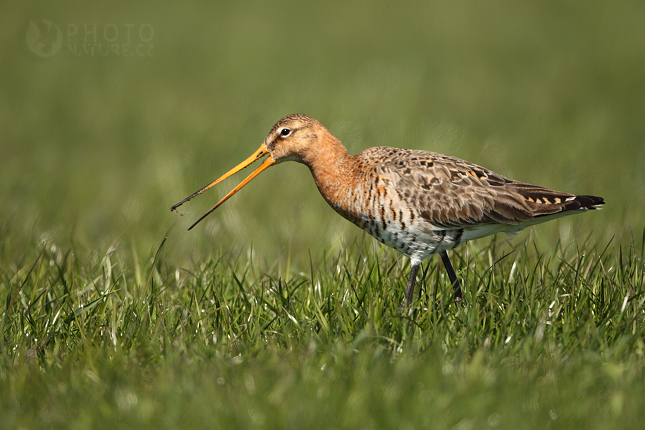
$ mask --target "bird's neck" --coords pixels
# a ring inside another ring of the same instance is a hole
[[[337,138],[331,136],[323,140],[301,159],[309,168],[320,192],[324,199],[339,213],[346,218],[351,219],[351,198],[356,185],[356,157],[349,154],[346,149]]]

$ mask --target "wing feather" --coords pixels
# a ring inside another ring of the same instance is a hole
[[[592,196],[578,196],[541,187],[509,179],[481,166],[456,158],[426,151],[379,147],[364,151],[361,155],[367,158],[378,159],[379,163],[374,166],[375,173],[389,179],[392,190],[424,219],[435,226],[443,228],[454,228],[480,224],[520,224],[538,217],[579,209],[592,209],[604,203],[603,198]]]

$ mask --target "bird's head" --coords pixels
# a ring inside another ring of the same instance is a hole
[[[260,173],[272,165],[286,161],[295,161],[306,163],[308,159],[314,158],[317,151],[321,150],[320,142],[332,136],[326,128],[316,120],[306,115],[300,114],[293,114],[279,120],[273,127],[258,150],[244,161],[219,178],[173,206],[170,210],[175,211],[179,206],[243,169],[265,156],[269,155],[259,167],[192,225],[189,230],[222,204],[229,198],[243,187]]]
[[[306,115],[300,114],[294,114],[283,118],[275,124],[265,139],[260,149],[264,147],[274,164],[280,163],[284,161],[292,161],[303,162],[319,149],[319,137],[324,137],[330,135],[326,128],[316,120]]]

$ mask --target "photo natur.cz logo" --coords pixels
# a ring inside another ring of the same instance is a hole
[[[37,56],[49,59],[59,53],[71,57],[91,58],[96,57],[153,57],[154,27],[149,24],[117,24],[111,23],[100,25],[95,23],[73,24],[62,25],[63,30],[55,23],[46,19],[29,21],[26,33],[26,44],[30,51]]]

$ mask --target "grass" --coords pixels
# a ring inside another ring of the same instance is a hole
[[[645,134],[643,4],[637,1],[568,3],[444,2],[330,2],[306,5],[288,0],[273,2],[108,3],[94,6],[68,0],[50,5],[35,1],[0,3],[0,46],[4,67],[0,68],[0,417],[1,428],[251,428],[637,428],[643,420],[644,326]],[[436,259],[423,265],[413,314],[399,315],[410,263],[337,216],[319,196],[306,168],[291,162],[268,170],[190,233],[185,228],[239,181],[234,177],[185,206],[185,217],[170,213],[170,206],[249,156],[278,118],[298,111],[318,118],[354,153],[371,146],[387,145],[436,151],[464,158],[518,180],[576,193],[600,195],[608,201],[603,210],[554,221],[512,238],[499,236],[464,245],[451,256],[466,293],[464,303],[455,308],[445,272]],[[148,23],[154,30],[152,57],[74,57],[65,49],[51,58],[38,58],[24,43],[29,21],[45,19],[56,23],[67,38],[68,25],[123,29]]]
[[[0,395],[3,428],[128,426],[195,427],[217,423],[221,427],[300,428],[356,427],[361,428],[451,426],[519,428],[554,427],[631,428],[642,419],[645,325],[644,267],[640,252],[629,246],[615,255],[609,248],[557,249],[553,254],[537,253],[528,239],[513,250],[506,241],[479,248],[471,246],[458,255],[456,266],[464,280],[465,300],[459,307],[453,304],[447,278],[436,264],[424,266],[422,289],[411,316],[396,313],[404,295],[406,263],[377,247],[352,245],[339,255],[313,262],[308,273],[293,274],[288,280],[258,270],[237,252],[220,252],[186,270],[166,263],[162,244],[150,264],[127,266],[128,252],[117,247],[83,261],[76,255],[47,244],[31,265],[3,275],[1,294],[7,298],[2,323],[4,345],[0,368],[4,389]]]

